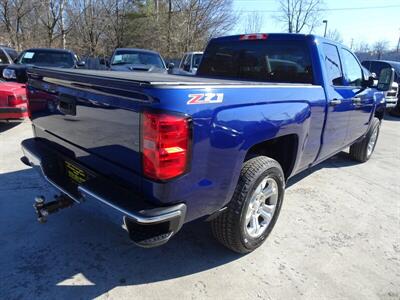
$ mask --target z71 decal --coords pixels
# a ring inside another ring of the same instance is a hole
[[[222,93],[207,93],[203,94],[190,94],[188,95],[190,99],[187,102],[188,105],[197,104],[205,104],[222,103],[223,101],[224,94]]]

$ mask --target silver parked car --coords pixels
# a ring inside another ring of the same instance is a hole
[[[159,53],[155,51],[143,49],[129,48],[117,48],[114,52],[111,58],[110,63],[110,69],[114,71],[131,71],[148,72],[163,73],[167,73],[167,68],[165,63],[163,59]]]

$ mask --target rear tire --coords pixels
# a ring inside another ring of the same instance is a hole
[[[378,139],[381,121],[376,117],[372,120],[372,124],[365,137],[361,140],[350,147],[350,155],[356,160],[360,162],[365,162],[369,160],[373,153]]]
[[[279,215],[284,195],[285,184],[283,171],[278,162],[273,159],[263,156],[257,156],[245,162],[242,168],[238,183],[232,199],[229,203],[226,210],[211,221],[211,226],[213,234],[217,240],[230,249],[239,253],[248,253],[259,247],[265,240],[272,230]]]

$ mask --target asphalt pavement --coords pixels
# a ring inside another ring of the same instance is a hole
[[[343,152],[309,171],[296,176],[289,184],[278,223],[266,243],[254,252],[244,256],[234,254],[217,243],[212,237],[207,223],[195,222],[188,224],[167,244],[159,248],[143,249],[132,245],[124,231],[88,206],[70,208],[50,217],[47,224],[38,224],[32,207],[34,195],[52,196],[55,192],[37,173],[20,162],[21,152],[19,145],[21,140],[32,135],[29,122],[18,124],[0,124],[0,299],[147,299],[391,299],[400,299],[400,118],[388,117],[383,124],[375,153],[369,162],[360,164],[350,160],[347,153]]]

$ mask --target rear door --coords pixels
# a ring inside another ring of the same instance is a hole
[[[352,101],[349,95],[348,88],[345,84],[344,75],[338,49],[336,45],[327,43],[323,43],[322,48],[324,58],[326,73],[326,81],[327,79],[326,89],[328,102],[326,122],[323,137],[323,142],[321,151],[318,158],[323,159],[338,151],[344,147],[347,135],[347,128],[349,123],[350,115],[352,108]]]
[[[348,50],[342,47],[341,51],[341,55],[345,77],[345,82],[346,88],[345,93],[345,97],[351,101],[352,108],[350,114],[350,120],[346,140],[346,144],[353,142],[367,132],[371,115],[374,108],[374,90],[368,88],[361,92],[363,79],[363,70],[357,58]]]

